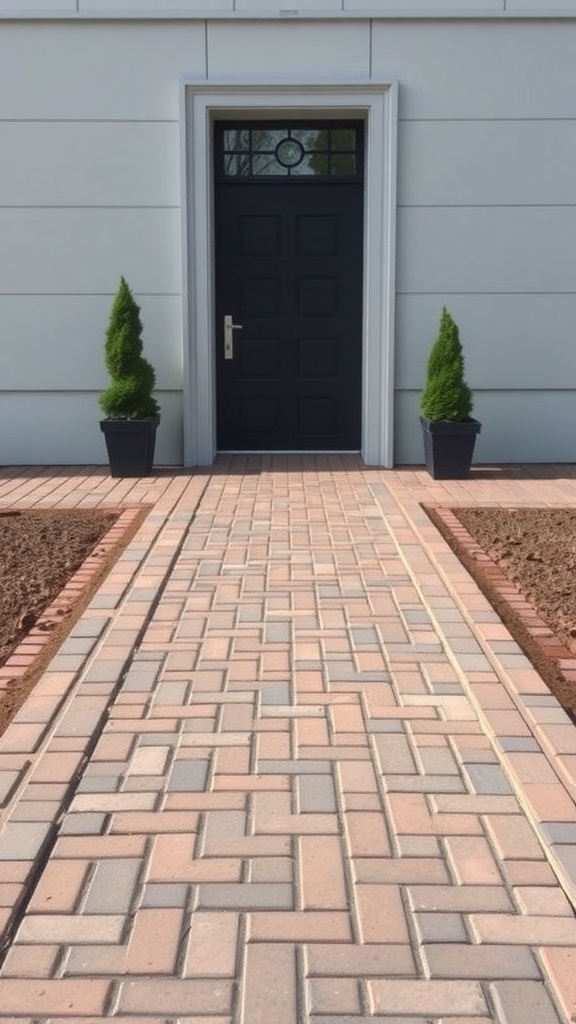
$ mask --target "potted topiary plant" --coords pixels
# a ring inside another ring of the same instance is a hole
[[[427,470],[434,479],[464,479],[468,476],[473,454],[476,436],[481,431],[481,424],[470,416],[473,406],[472,393],[464,379],[464,362],[458,327],[444,306],[442,312],[438,336],[430,352],[425,386],[421,396],[420,407]]]
[[[110,378],[110,385],[100,396],[99,403],[106,418],[99,423],[105,438],[112,477],[138,477],[147,475],[152,468],[157,427],[160,420],[158,404],[151,394],[155,385],[155,373],[153,367],[142,355],[142,326],[139,308],[125,279],[121,277],[119,287],[111,311],[105,342],[105,362]]]

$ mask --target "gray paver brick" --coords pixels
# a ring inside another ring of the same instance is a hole
[[[204,791],[208,769],[208,762],[205,760],[176,760],[173,765],[168,782],[167,791],[169,792]]]
[[[517,647],[518,653],[510,654],[502,653],[499,657],[500,664],[509,669],[523,669],[532,670],[532,665],[526,656],[519,652]]]
[[[127,913],[130,907],[141,866],[139,860],[129,858],[105,860],[98,863],[84,902],[83,913],[90,914],[118,914]]]
[[[151,692],[154,688],[161,665],[155,664],[149,668],[144,666],[134,667],[129,670],[122,684],[122,692]]]
[[[470,633],[468,636],[456,636],[452,634],[450,637],[450,647],[453,652],[461,654],[475,654],[482,655],[482,651],[479,644]]]
[[[330,762],[321,760],[315,761],[304,759],[298,761],[261,759],[258,763],[258,769],[261,774],[284,774],[288,775],[311,774],[331,774],[331,767]]]
[[[97,638],[89,636],[87,637],[70,637],[61,645],[59,655],[80,655],[84,656],[88,655],[94,646]]]
[[[466,767],[466,772],[474,791],[479,794],[497,794],[504,795],[512,793],[512,789],[507,779],[499,765],[485,764],[468,764]]]
[[[10,861],[33,860],[38,854],[49,834],[51,827],[51,823],[45,822],[14,822],[8,821],[0,833],[0,861]]]
[[[498,741],[503,751],[508,752],[516,751],[519,752],[536,752],[540,750],[540,747],[536,740],[530,737],[514,736],[499,736]]]
[[[47,671],[54,672],[69,672],[73,673],[78,671],[83,667],[86,657],[86,653],[74,653],[69,650],[65,652],[61,650],[49,663]]]
[[[566,871],[569,878],[574,879],[576,878],[576,846],[574,845],[554,844],[554,852],[556,856],[560,861]]]
[[[293,909],[293,888],[291,884],[277,883],[238,883],[232,884],[223,883],[199,885],[198,906],[204,908],[242,909],[255,910],[272,908],[289,910]]]
[[[376,733],[401,733],[405,730],[402,722],[398,720],[386,720],[372,719],[367,724],[367,731],[369,734]]]
[[[95,660],[83,676],[83,682],[111,682],[116,683],[121,678],[126,662],[124,659],[110,659],[100,658]]]
[[[70,638],[92,638],[97,639],[104,632],[110,621],[109,616],[105,616],[90,618],[84,615],[73,627],[70,634]]]
[[[79,782],[77,789],[77,793],[112,793],[117,791],[122,777],[115,775],[99,775],[97,776],[85,776]]]
[[[162,907],[185,907],[189,896],[189,886],[179,883],[149,883],[143,887],[141,902],[141,906],[145,908]]]
[[[265,627],[264,634],[264,639],[266,643],[288,643],[291,638],[291,633],[292,625],[289,620],[283,621],[278,620],[273,622],[268,622]]]
[[[544,833],[553,844],[574,844],[576,847],[576,823],[560,822],[547,822],[542,825]]]
[[[426,611],[417,609],[405,609],[402,613],[407,623],[411,625],[423,624],[427,625],[431,625],[429,616]]]
[[[270,686],[266,686],[261,689],[261,703],[266,706],[271,705],[288,705],[290,700],[290,688],[288,683],[281,683]]]
[[[461,915],[453,913],[424,913],[416,915],[416,917],[421,943],[444,943],[448,942],[465,943],[469,938]]]
[[[448,606],[443,607],[438,604],[435,605],[434,610],[434,617],[441,623],[459,623],[465,625],[467,629],[468,627],[461,612],[449,601]]]
[[[150,662],[161,664],[164,662],[165,656],[165,651],[153,649],[147,650],[139,649],[137,655],[133,660],[133,665],[136,667],[141,667]],[[113,633],[109,636],[113,638]]]
[[[329,679],[331,683],[345,682],[352,683],[370,683],[379,684],[391,681],[390,673],[383,671],[371,671],[357,672],[351,668],[342,667],[337,661],[326,665]]]
[[[489,672],[493,669],[490,662],[483,654],[458,654],[458,661],[462,669],[468,672]],[[508,667],[526,667],[523,665],[514,663]],[[508,658],[513,660],[513,656],[507,656]],[[527,663],[528,668],[531,663]],[[521,660],[526,661],[523,657]]]
[[[131,545],[129,550],[123,552],[119,560],[121,562],[141,562],[148,552],[148,548],[143,546]]]
[[[376,627],[352,627],[350,631],[353,642],[360,649],[371,648],[380,646],[380,642],[378,633]]]
[[[558,710],[558,704],[556,698],[551,694],[527,694],[524,698],[524,703],[528,706],[549,708],[551,709]]]
[[[117,608],[122,598],[122,591],[120,591],[116,594],[95,594],[87,608]]]
[[[108,693],[84,693],[76,698],[63,712],[59,719],[55,732],[56,737],[91,737],[107,713]]]
[[[65,817],[60,826],[59,831],[61,835],[70,835],[99,834],[103,832],[106,819],[105,815],[101,813],[70,813]]]
[[[453,978],[540,979],[540,971],[532,953],[527,946],[499,945],[467,945],[451,943],[423,944],[421,950],[431,976],[435,978]]]
[[[544,986],[541,982],[531,981],[501,981],[490,985],[497,1011],[502,1024],[525,1024],[529,1020],[542,1024],[562,1024],[561,1019],[556,1011]]]
[[[382,774],[391,775],[408,775],[416,772],[416,768],[409,743],[404,735],[390,735],[382,736],[377,734],[374,741],[379,755],[380,770]]]
[[[154,600],[157,595],[158,591],[156,587],[132,587],[130,591],[130,602],[150,602]],[[133,560],[138,561],[138,558]]]
[[[301,813],[334,813],[337,809],[333,778],[327,775],[314,775],[302,774],[297,777],[297,786],[299,809]]]
[[[177,741],[177,736],[173,733],[160,731],[147,734],[145,733],[138,734],[138,742],[139,746],[156,746],[160,745],[165,746],[174,746]]]
[[[310,943],[305,948],[305,956],[306,972],[308,976],[320,975],[325,977],[365,976],[383,977],[398,975],[408,977],[416,975],[416,967],[411,946],[407,944],[390,944]]]

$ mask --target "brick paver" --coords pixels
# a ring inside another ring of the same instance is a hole
[[[573,728],[426,516],[420,504],[571,504],[576,502],[576,472],[539,468],[473,472],[470,481],[434,483],[420,470],[368,470],[354,457],[239,457],[220,460],[212,472],[162,473],[143,481],[113,481],[92,469],[67,474],[9,469],[0,477],[0,505],[73,507],[151,506],[146,519],[0,742],[0,919],[5,941],[0,959],[1,1020],[43,1024],[104,1020],[178,1024],[464,1024],[568,1024],[576,1012],[574,973],[576,873],[576,745]]]

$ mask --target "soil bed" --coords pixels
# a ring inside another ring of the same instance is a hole
[[[509,580],[513,583],[571,655],[576,654],[576,509],[519,508],[483,508],[451,508],[452,512]],[[576,713],[576,686],[564,677],[557,662],[546,654],[484,570],[481,562],[471,556],[432,508],[426,508],[429,515],[497,611],[507,627],[559,701],[573,717]]]
[[[116,511],[76,510],[0,510],[0,666],[4,664],[45,610],[56,598],[69,579],[90,555],[118,517]],[[74,616],[70,608],[61,627],[57,629],[32,670],[14,681],[0,698],[0,735],[37,680],[39,674],[72,625]],[[92,591],[117,555],[116,550],[112,559],[106,559],[95,579]],[[87,599],[87,595],[79,595],[77,604],[79,612]]]

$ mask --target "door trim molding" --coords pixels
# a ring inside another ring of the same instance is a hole
[[[216,401],[214,284],[213,166],[212,125],[219,119],[292,117],[363,118],[366,124],[364,231],[362,457],[367,465],[393,466],[394,326],[397,116],[397,83],[390,81],[311,83],[281,83],[209,82],[184,79],[181,86],[181,109],[183,363],[184,465],[211,465],[216,454]]]

